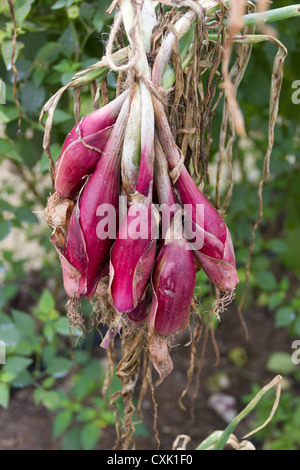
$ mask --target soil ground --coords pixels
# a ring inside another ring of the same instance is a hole
[[[192,382],[190,391],[184,400],[185,412],[178,405],[178,400],[187,380],[186,374],[189,365],[190,347],[180,345],[171,350],[174,364],[174,371],[160,386],[155,388],[155,396],[158,407],[158,427],[161,450],[170,449],[177,435],[186,434],[192,438],[187,449],[193,449],[214,430],[224,429],[227,423],[208,406],[209,398],[215,390],[212,387],[218,373],[226,374],[227,388],[218,390],[236,399],[236,410],[240,411],[245,405],[240,400],[243,395],[250,393],[252,384],[257,384],[262,388],[276,375],[267,371],[265,367],[268,358],[272,352],[279,351],[291,352],[291,340],[285,329],[274,328],[274,318],[267,310],[255,308],[243,313],[249,332],[249,340],[246,340],[244,330],[238,317],[235,302],[223,314],[216,332],[216,339],[220,357],[216,367],[216,354],[211,340],[208,341],[200,378],[200,386],[194,409],[194,420],[191,416],[191,399],[195,384],[195,379]],[[14,392],[8,410],[0,410],[0,450],[54,450],[60,448],[60,442],[52,439],[52,423],[53,415],[42,406],[36,406],[33,402],[32,388],[27,388]],[[149,436],[137,436],[135,440],[137,449],[156,449],[157,445],[153,430],[153,409],[150,391],[143,403],[145,425],[149,428]],[[113,427],[107,427],[97,449],[111,449],[115,441],[115,431]],[[236,434],[239,439],[251,429],[253,414],[250,418],[242,422],[236,430]],[[234,364],[230,359],[230,352],[234,348],[242,348],[244,365]],[[188,334],[182,334],[178,343],[185,344],[189,339]],[[203,339],[201,339],[199,345],[198,361],[199,361]],[[261,444],[255,442],[256,446]]]

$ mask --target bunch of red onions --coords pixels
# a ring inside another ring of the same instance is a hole
[[[106,295],[115,311],[132,323],[147,325],[149,350],[155,367],[160,375],[160,382],[171,371],[172,365],[168,352],[168,338],[188,326],[190,319],[190,310],[196,279],[196,267],[201,267],[211,281],[222,291],[232,291],[238,282],[233,245],[229,231],[222,217],[196,186],[186,167],[170,128],[163,104],[151,91],[150,83],[158,85],[156,75],[152,74],[144,52],[141,56],[136,75],[128,84],[127,89],[106,105],[81,119],[67,135],[55,167],[54,184],[55,192],[49,199],[45,213],[47,222],[54,228],[50,238],[60,257],[65,291],[71,299],[92,298],[98,295]],[[120,218],[120,201],[126,197],[125,212]],[[141,41],[137,35],[137,42],[142,52]]]

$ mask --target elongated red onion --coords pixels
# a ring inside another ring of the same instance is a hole
[[[129,92],[125,92],[103,107],[83,117],[79,123],[73,127],[66,138],[62,147],[61,153],[55,165],[55,189],[62,197],[73,197],[81,188],[85,182],[84,178],[90,175],[95,169],[110,133],[122,106]]]
[[[161,143],[172,171],[181,200],[190,228],[188,235],[189,240],[196,238],[196,243],[194,243],[195,255],[207,275],[221,291],[232,291],[238,282],[233,245],[229,231],[223,219],[218,212],[213,206],[203,195],[195,184],[183,163],[180,163],[180,154],[171,131],[165,114],[160,103],[154,98],[154,105],[157,129]]]
[[[91,297],[96,289],[101,271],[106,262],[115,237],[120,185],[120,151],[129,108],[128,98],[123,105],[111,134],[104,149],[103,155],[92,175],[83,188],[70,220],[63,250],[59,250],[62,266],[65,290],[70,297],[79,298],[84,296]]]
[[[162,335],[167,336],[180,331],[188,325],[189,321],[191,303],[195,286],[196,274],[193,252],[190,248],[189,244],[184,235],[182,237],[181,232],[173,229],[180,226],[177,219],[183,216],[178,211],[171,224],[169,234],[165,240],[164,246],[162,247],[156,260],[152,278],[153,296],[152,303],[149,315],[149,324],[148,328],[150,333],[156,332]]]
[[[149,349],[153,364],[159,375],[159,379],[157,385],[161,383],[167,375],[169,375],[173,368],[172,361],[168,351],[168,336],[181,331],[188,326],[190,318],[190,307],[194,290],[196,278],[196,273],[193,253],[183,233],[180,221],[182,216],[181,211],[178,211],[172,221],[166,238],[157,258],[153,272],[152,279],[152,303],[148,317]]]
[[[142,110],[141,115],[141,159],[136,191],[132,198],[131,204],[118,232],[117,238],[111,252],[110,279],[110,293],[114,307],[121,313],[129,312],[136,308],[149,280],[151,271],[154,263],[156,251],[156,230],[157,226],[156,211],[152,203],[152,195],[154,167],[154,114],[151,95],[145,85],[140,82]]]
[[[140,197],[140,202],[136,202],[130,206],[128,212],[121,225],[115,242],[111,251],[110,280],[110,293],[114,307],[121,313],[129,312],[137,306],[142,295],[147,285],[155,259],[156,249],[156,230],[157,224],[155,210],[151,202],[148,198]]]

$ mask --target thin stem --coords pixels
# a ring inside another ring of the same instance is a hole
[[[73,20],[71,20],[70,23],[74,40],[74,46],[75,44],[74,50],[74,54],[76,62],[77,61],[79,61],[80,55],[81,53],[79,36],[77,31],[76,26]]]
[[[143,13],[137,5],[134,9],[134,3],[130,0],[120,0],[120,5],[123,21],[127,35],[133,50],[138,53],[137,71],[141,76],[139,81],[141,96],[141,154],[140,167],[136,190],[147,197],[153,180],[154,148],[154,113],[151,93],[144,81],[149,83],[150,79],[150,71],[145,48],[145,43],[150,42],[150,37],[152,33],[152,28],[146,31],[146,27],[142,32],[142,23]]]
[[[280,8],[268,10],[264,12],[256,13],[251,13],[244,16],[243,18],[245,26],[250,26],[267,23],[274,22],[299,16],[300,14],[300,4],[295,4],[297,5],[292,5]]]
[[[218,431],[215,431],[210,435],[203,441],[199,445],[196,449],[197,450],[206,450],[212,446],[219,440],[223,433],[223,431],[216,430]]]
[[[250,402],[231,422],[226,428],[217,442],[213,449],[214,450],[223,450],[230,436],[233,432],[239,423],[252,411],[261,399],[265,393],[275,386],[276,388],[276,398],[269,417],[264,424],[244,437],[247,437],[261,429],[270,422],[278,406],[280,397],[281,389],[282,378],[279,374],[268,384],[260,390]]]
[[[40,195],[38,191],[36,188],[36,181],[30,178],[27,174],[22,164],[16,161],[11,160],[14,165],[22,177],[22,178],[26,184],[28,189],[29,189],[41,205],[44,206],[45,202],[45,201],[41,194]]]

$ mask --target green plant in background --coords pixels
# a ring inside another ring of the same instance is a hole
[[[195,450],[223,450],[227,444],[238,450],[254,450],[255,448],[251,442],[246,440],[250,436],[255,434],[266,427],[271,422],[278,407],[281,391],[282,377],[278,375],[262,388],[255,389],[255,394],[246,398],[247,405],[228,425],[224,431],[215,431],[203,441],[199,445]],[[266,393],[270,391],[272,388],[276,388],[276,395],[270,404],[270,408],[266,409],[266,416],[264,416],[264,420],[259,424],[257,428],[247,434],[240,443],[233,433],[242,420],[244,420],[250,412],[254,410],[260,403],[263,399]]]
[[[9,407],[10,392],[18,388],[33,387],[33,395],[35,404],[43,404],[46,408],[54,413],[53,428],[53,439],[62,438],[61,449],[90,449],[95,447],[101,438],[101,430],[115,422],[115,416],[109,408],[107,403],[100,393],[105,379],[105,371],[99,359],[93,356],[93,346],[94,330],[82,337],[82,331],[70,329],[68,317],[61,315],[55,308],[55,300],[48,289],[44,289],[37,305],[32,307],[32,312],[27,313],[11,308],[11,315],[0,313],[0,339],[6,344],[6,363],[0,368],[0,406],[5,408]],[[78,343],[76,348],[72,351],[72,341]],[[61,387],[62,379],[67,377],[68,381]],[[142,427],[139,432],[146,432],[146,428]]]
[[[9,391],[10,387],[17,388],[36,384],[40,377],[45,373],[62,376],[66,374],[71,370],[74,361],[69,357],[60,357],[61,350],[65,347],[63,338],[69,337],[70,333],[67,319],[61,316],[55,308],[55,301],[49,290],[45,289],[42,294],[37,306],[33,307],[32,312],[25,312],[12,308],[9,315],[4,313],[0,313],[0,337],[6,346],[6,362],[1,369],[0,374],[0,380],[2,387],[1,405],[7,407],[9,403]],[[55,364],[56,370],[53,369]]]
[[[55,385],[54,375],[56,367],[56,360],[52,363],[54,371],[48,368],[48,373],[45,371],[46,378],[43,379],[40,386],[35,389],[34,394],[34,400],[36,404],[41,403],[48,409],[55,413],[55,417],[53,423],[53,438],[56,439],[62,437],[62,442],[61,446],[63,450],[73,450],[80,449],[89,450],[94,448],[98,443],[101,438],[101,433],[109,424],[113,425],[115,421],[115,416],[109,409],[107,404],[104,399],[99,396],[99,391],[102,388],[105,374],[98,359],[92,357],[84,351],[79,350],[74,352],[74,356],[77,366],[75,372],[70,378],[71,383],[68,387],[68,390],[61,390]],[[61,375],[59,369],[56,373],[56,377]],[[66,358],[61,358],[64,362]]]
[[[62,438],[62,448],[88,448],[96,445],[105,426],[113,422],[114,417],[99,394],[104,378],[102,369],[91,348],[70,352],[70,335],[68,321],[64,313],[65,300],[58,259],[53,254],[48,240],[49,232],[42,224],[39,214],[45,204],[49,189],[48,160],[42,149],[43,128],[37,122],[42,105],[59,87],[68,83],[76,72],[89,66],[102,57],[111,18],[104,13],[111,1],[33,0],[14,1],[18,35],[15,57],[18,74],[18,93],[22,116],[21,132],[18,136],[18,114],[13,87],[14,74],[11,65],[13,24],[6,0],[0,0],[0,76],[6,84],[6,105],[0,105],[0,164],[5,168],[8,163],[18,182],[1,180],[0,225],[1,258],[0,263],[0,339],[6,342],[6,364],[0,367],[0,405],[5,408],[9,405],[10,391],[15,388],[33,386],[35,403],[41,403],[55,414],[53,436]],[[274,315],[274,326],[286,328],[291,337],[300,337],[300,292],[298,286],[300,267],[298,252],[300,205],[299,199],[300,173],[299,106],[292,103],[292,83],[298,79],[300,54],[299,22],[295,19],[276,23],[280,39],[288,47],[280,105],[280,119],[276,127],[276,140],[271,163],[271,177],[264,189],[264,217],[257,233],[251,268],[250,281],[245,309],[254,305],[265,308],[268,315]],[[257,187],[261,173],[267,133],[269,81],[274,54],[271,44],[256,46],[237,97],[245,116],[250,138],[234,144],[235,170],[240,177],[234,187],[228,218],[235,244],[240,282],[237,291],[237,302],[242,296],[252,225],[257,216]],[[259,436],[267,442],[266,447],[289,448],[297,447],[300,401],[290,392],[285,392],[273,421]],[[63,139],[74,123],[72,93],[67,91],[62,98],[60,107],[55,111],[51,150],[54,160],[58,157]],[[204,311],[210,304],[210,286],[200,271],[197,276],[203,302],[201,307]],[[92,111],[89,91],[81,94],[81,115]],[[68,393],[59,389],[59,380],[71,376]],[[10,236],[22,232],[19,247],[9,244]],[[109,92],[116,88],[114,73],[107,76]],[[296,372],[287,372],[287,368],[273,372],[291,375],[295,383],[300,379]],[[257,407],[257,418],[260,423],[266,418],[263,405]],[[216,152],[218,140],[213,131],[212,153]],[[216,120],[221,118],[221,107],[216,109]],[[279,0],[275,6],[282,7],[284,2]],[[73,339],[78,338],[79,332],[73,332]],[[33,247],[29,253],[25,243]],[[36,245],[43,248],[35,253]],[[44,173],[44,182],[39,176]]]
[[[266,429],[259,431],[255,437],[261,449],[266,450],[298,450],[299,446],[300,432],[299,434],[300,414],[300,398],[289,391],[284,391],[281,398],[279,407],[271,422]],[[265,397],[257,406],[255,410],[254,426],[266,419],[268,407],[272,405],[272,399]],[[257,391],[259,387],[255,386],[253,388],[253,394]],[[249,396],[245,396],[242,401],[246,402],[249,398]]]
[[[300,381],[299,358],[299,343],[297,340],[295,345],[291,342],[291,349],[290,353],[283,351],[276,351],[270,355],[266,364],[266,370],[270,373],[283,374],[285,378],[282,384],[283,394],[277,411],[269,425],[268,430],[264,429],[259,431],[256,436],[257,440],[262,443],[261,446],[263,450],[297,450],[299,447],[300,434],[299,430],[300,418],[300,399],[293,389],[297,390]],[[253,425],[255,426],[262,421],[267,418],[267,411],[272,402],[271,398],[267,397],[263,397],[256,407],[253,419]],[[249,394],[242,397],[243,403],[247,403],[249,399]],[[257,393],[259,387],[255,384],[252,388],[252,393]]]

